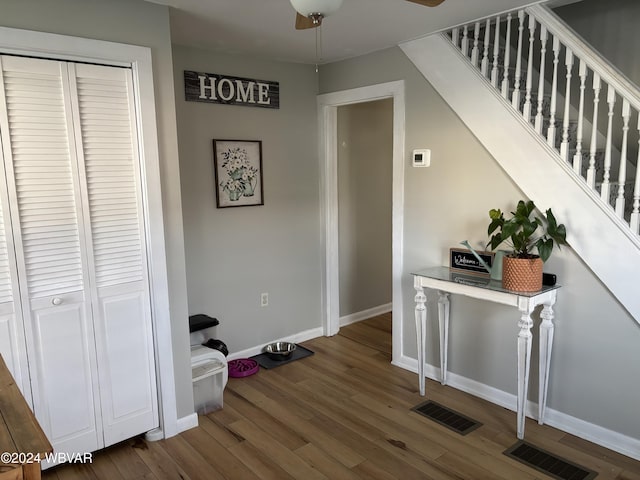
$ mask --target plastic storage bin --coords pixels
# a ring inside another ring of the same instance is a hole
[[[228,370],[226,358],[220,351],[200,346],[196,346],[191,349],[192,377],[195,409],[198,414],[207,414],[223,407],[223,392],[228,379]]]

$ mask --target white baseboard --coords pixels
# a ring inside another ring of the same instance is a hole
[[[379,315],[393,311],[392,310],[392,303],[385,304],[370,308],[365,310],[340,317],[339,321],[340,327],[342,327],[354,323]]]
[[[182,417],[177,420],[177,425],[178,433],[180,433],[196,427],[200,424],[198,422],[198,417],[197,413],[193,413],[187,416]]]
[[[265,343],[266,344],[279,341],[283,341],[295,343],[303,342],[309,340],[323,336],[323,328],[321,327],[308,330],[286,337],[271,340]],[[264,348],[264,345],[256,346],[237,352],[230,353],[226,360],[231,360],[241,358],[247,358],[262,353]]]
[[[588,422],[564,413],[547,407],[545,415],[545,423],[556,428],[640,461],[640,440],[605,428]],[[513,411],[517,410],[517,396],[450,372],[447,375],[447,385],[491,402]],[[403,355],[394,365],[416,373],[418,369],[418,360]],[[425,368],[425,375],[432,380],[441,381],[440,368],[427,364]],[[527,401],[525,412],[527,416],[537,420],[538,404],[535,402]]]

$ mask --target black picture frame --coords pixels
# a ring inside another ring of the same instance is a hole
[[[262,142],[258,140],[241,140],[213,139],[213,161],[214,165],[216,204],[217,208],[224,208],[250,206],[264,205],[262,154]]]

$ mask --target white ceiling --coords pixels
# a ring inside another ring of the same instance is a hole
[[[316,63],[316,29],[298,31],[294,29],[295,11],[288,0],[148,0],[158,3],[171,6],[171,26],[173,43],[227,53],[260,56],[278,60],[303,63]],[[327,63],[376,51],[450,27],[540,1],[528,0],[447,0],[438,7],[432,8],[422,6],[403,0],[344,0],[342,7],[333,15],[325,19],[321,28],[322,56],[317,63]]]

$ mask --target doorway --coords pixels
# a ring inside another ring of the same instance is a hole
[[[393,100],[389,98],[380,100],[338,106],[338,222],[339,244],[339,311],[341,327],[391,311],[392,301],[392,260],[391,233],[393,129]]]
[[[347,105],[386,99],[391,99],[393,103],[393,139],[391,227],[391,254],[392,260],[391,273],[392,295],[392,363],[397,363],[402,356],[402,303],[401,278],[403,270],[402,263],[404,182],[403,162],[404,152],[405,110],[403,80],[320,95],[318,99],[321,176],[320,188],[321,194],[323,232],[324,274],[322,296],[322,312],[324,335],[329,336],[337,334],[340,329],[340,287],[338,195],[338,107]]]

